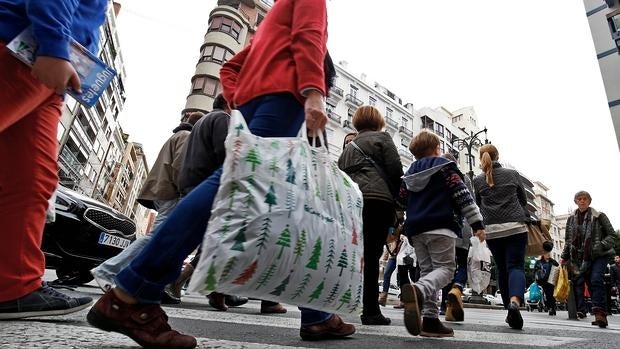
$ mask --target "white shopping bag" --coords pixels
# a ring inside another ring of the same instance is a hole
[[[356,311],[361,301],[363,280],[362,195],[358,187],[344,172],[340,171],[324,148],[312,148],[304,135],[290,138],[263,138],[251,134],[241,114],[233,110],[226,145],[226,157],[220,184],[203,244],[203,251],[189,289],[207,294],[213,291],[229,294],[282,302],[330,312],[351,313]]]
[[[472,290],[479,294],[483,292],[489,286],[491,275],[491,253],[487,246],[486,241],[481,242],[477,237],[471,237],[470,240],[471,244],[468,255],[468,283]]]

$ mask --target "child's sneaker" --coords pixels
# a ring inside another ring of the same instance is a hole
[[[424,317],[422,323],[422,329],[420,335],[427,337],[454,337],[454,331],[450,328],[446,327],[438,318],[434,318]]]
[[[410,284],[404,284],[401,289],[401,300],[404,304],[404,324],[409,333],[415,336],[420,335],[422,324],[421,314],[423,306],[424,298],[421,291],[414,285]]]

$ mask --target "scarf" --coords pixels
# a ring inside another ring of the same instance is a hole
[[[573,229],[574,235],[571,244],[574,251],[573,260],[576,266],[579,266],[579,271],[584,272],[588,270],[591,262],[591,246],[592,224],[592,214],[589,208],[583,215],[583,220],[580,219],[580,212],[577,212],[576,217],[573,221]]]

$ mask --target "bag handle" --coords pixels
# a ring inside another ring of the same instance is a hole
[[[372,164],[376,169],[381,178],[383,179],[392,195],[395,193],[389,181],[385,172],[373,158],[365,153],[353,140],[349,142],[355,149],[361,153],[365,160],[366,160]]]

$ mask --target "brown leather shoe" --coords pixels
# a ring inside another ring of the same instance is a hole
[[[87,321],[92,326],[107,331],[117,332],[126,335],[143,347],[149,348],[194,349],[198,344],[194,337],[172,330],[168,323],[168,317],[158,304],[137,304],[133,305],[122,302],[111,289],[101,297],[90,310],[87,316]]]
[[[209,299],[209,305],[216,309],[220,311],[226,311],[229,309],[228,308],[225,303],[225,295],[221,293],[213,292],[206,297]]]
[[[421,315],[424,302],[424,297],[420,290],[414,284],[406,284],[401,287],[401,300],[404,304],[404,323],[406,328],[409,333],[416,336],[420,334],[422,325],[422,315]]]
[[[313,340],[336,339],[347,337],[355,333],[355,329],[354,325],[345,323],[338,315],[334,314],[329,319],[321,323],[307,326],[302,326],[300,330],[300,337],[304,340],[313,341]]]
[[[261,314],[280,314],[287,313],[287,309],[279,303],[267,302],[263,301],[262,303],[261,301],[261,311],[260,309]]]
[[[595,319],[592,323],[592,325],[596,325],[600,327],[601,328],[606,328],[608,325],[607,315],[605,310],[603,308],[597,307],[593,307],[592,311],[595,317]]]

